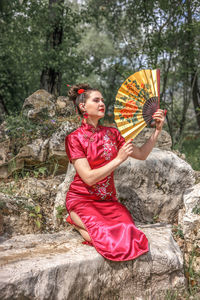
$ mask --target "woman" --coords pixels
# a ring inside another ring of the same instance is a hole
[[[156,127],[155,131],[147,142],[143,146],[139,148],[133,145],[131,141],[126,142],[119,132],[116,128],[100,126],[98,122],[105,114],[105,107],[104,100],[101,94],[98,90],[90,88],[88,84],[80,84],[70,88],[69,95],[69,99],[73,101],[79,114],[83,117],[82,125],[77,129],[66,137],[66,151],[69,159],[76,169],[76,174],[67,194],[66,201],[66,205],[69,215],[67,221],[75,226],[85,240],[86,243],[94,246],[99,253],[108,259],[116,261],[124,261],[133,259],[147,252],[148,252],[148,241],[145,235],[140,230],[135,227],[134,222],[128,210],[117,200],[113,177],[113,171],[123,162],[129,157],[141,160],[145,160],[153,148],[164,123],[164,115],[163,111],[159,109],[154,115],[154,119],[156,123]]]

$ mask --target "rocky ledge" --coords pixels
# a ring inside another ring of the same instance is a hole
[[[1,238],[0,251],[1,255],[0,286],[0,299],[22,299],[41,300],[45,299],[62,300],[66,299],[75,300],[79,299],[104,300],[121,299],[125,300],[133,299],[138,300],[149,299],[160,300],[164,299],[169,291],[177,291],[181,294],[185,288],[185,280],[183,270],[183,258],[180,249],[172,237],[170,225],[153,224],[139,226],[140,229],[145,232],[149,240],[150,251],[144,255],[135,260],[124,262],[116,262],[108,261],[98,254],[94,248],[83,244],[80,236],[73,230],[51,234],[45,234],[18,236],[9,239]]]

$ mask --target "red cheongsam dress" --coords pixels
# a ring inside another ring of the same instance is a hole
[[[73,211],[78,215],[84,224],[91,238],[92,244],[101,255],[110,260],[117,261],[124,261],[134,259],[148,251],[148,241],[144,233],[135,227],[134,222],[129,212],[125,206],[118,202],[114,182],[113,173],[92,186],[86,184],[76,172],[76,174],[73,181],[70,186],[69,190],[66,197],[66,205],[68,212]],[[125,142],[124,139],[116,128],[102,126],[98,125],[97,128],[87,124],[83,121],[81,126],[76,130],[68,135],[65,142],[66,146],[66,151],[70,162],[75,159],[82,158],[87,158],[89,164],[92,169],[100,168],[108,163],[117,156],[119,150]]]

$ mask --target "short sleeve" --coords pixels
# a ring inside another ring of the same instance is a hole
[[[77,136],[75,135],[71,135],[66,136],[65,141],[65,146],[66,152],[70,162],[75,159],[82,158],[86,157],[86,155],[82,146]]]
[[[116,128],[116,134],[117,146],[118,150],[125,144],[125,140],[123,136],[122,138],[122,136],[118,130]]]

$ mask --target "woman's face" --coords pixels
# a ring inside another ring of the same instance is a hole
[[[86,101],[84,108],[88,114],[88,115],[90,118],[94,118],[99,119],[104,117],[105,113],[105,107],[104,100],[101,93],[98,91],[92,91],[89,96],[89,97]]]

